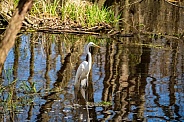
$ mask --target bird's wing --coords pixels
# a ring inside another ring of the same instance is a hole
[[[88,63],[87,61],[83,61],[79,66],[76,73],[75,81],[75,85],[78,85],[76,84],[80,83],[79,79],[82,74],[84,71],[84,70]]]
[[[88,79],[87,78],[82,80],[81,81],[81,87],[84,89],[86,89],[88,84],[86,83],[88,83]]]

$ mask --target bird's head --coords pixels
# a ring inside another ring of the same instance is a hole
[[[91,46],[100,48],[101,47],[97,45],[92,42],[89,42],[87,46],[90,47],[91,47]]]
[[[85,46],[84,50],[84,54],[85,53],[91,52],[89,50],[90,47],[95,47],[99,48],[101,47],[92,42],[90,42]]]

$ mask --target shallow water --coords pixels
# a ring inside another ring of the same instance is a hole
[[[180,40],[165,39],[163,38],[157,39],[145,37],[137,38],[121,38],[117,41],[110,38],[102,39],[92,36],[60,35],[38,33],[24,34],[18,38],[16,43],[9,53],[5,63],[0,90],[0,121],[13,121],[47,121],[51,122],[56,121],[64,121],[68,122],[75,121],[85,121],[89,120],[94,121],[162,121],[184,121],[184,65],[183,42]],[[84,99],[75,100],[74,85],[75,72],[78,66],[86,57],[83,52],[83,48],[90,40],[101,46],[101,49],[92,48],[93,65],[89,79],[88,100],[87,106]]]

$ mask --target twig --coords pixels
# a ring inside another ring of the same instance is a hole
[[[180,8],[184,8],[184,6],[181,6],[173,3],[167,0],[165,0],[167,3],[173,6],[179,7]]]

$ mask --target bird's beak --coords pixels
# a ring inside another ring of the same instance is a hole
[[[96,45],[94,45],[95,47],[100,48],[100,46]]]

